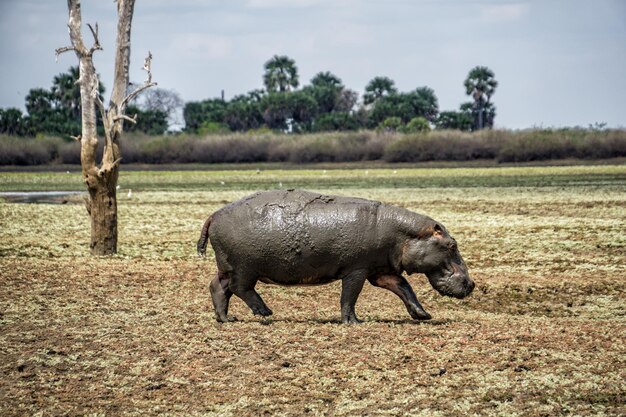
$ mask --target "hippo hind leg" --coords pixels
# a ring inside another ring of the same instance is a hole
[[[214,279],[210,283],[209,287],[214,307],[216,320],[219,322],[227,322],[236,321],[235,316],[228,315],[229,302],[233,293],[229,288],[229,280],[226,275],[218,271]]]
[[[251,275],[233,272],[230,276],[229,285],[230,291],[243,300],[249,307],[252,311],[254,315],[269,316],[273,314],[272,310],[270,310],[259,295],[254,288],[258,279]]]
[[[404,277],[396,275],[382,275],[368,279],[372,285],[386,289],[397,295],[404,303],[411,317],[417,320],[427,320],[431,319],[431,315],[427,313],[417,299],[415,294],[407,280]]]

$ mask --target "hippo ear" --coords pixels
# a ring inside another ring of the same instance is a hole
[[[433,236],[440,239],[443,238],[444,234],[443,228],[439,224],[435,223],[422,229],[417,235],[417,239],[428,239]]]

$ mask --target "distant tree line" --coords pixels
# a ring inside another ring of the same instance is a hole
[[[261,129],[294,133],[372,129],[410,133],[427,131],[432,128],[472,131],[493,127],[496,109],[491,99],[498,84],[492,71],[488,67],[477,66],[470,71],[464,83],[466,94],[472,98],[471,102],[463,103],[457,111],[439,111],[438,100],[433,90],[425,85],[406,92],[399,92],[393,80],[384,76],[376,76],[366,85],[361,101],[357,92],[345,86],[340,78],[331,72],[320,72],[301,88],[297,67],[294,60],[286,56],[274,56],[264,64],[263,87],[229,99],[216,98],[184,103],[174,91],[157,88],[148,90],[127,109],[130,116],[136,115],[137,124],[127,124],[124,130],[154,135],[164,134],[171,125],[182,124],[179,116],[182,110],[186,132],[197,134],[239,132]],[[81,128],[80,90],[77,82],[79,75],[78,67],[71,67],[67,72],[54,76],[51,89],[37,88],[31,89],[25,99],[26,115],[18,108],[0,109],[0,133],[19,136],[32,136],[43,134],[69,137],[79,135]],[[99,95],[105,94],[105,87],[99,83]]]
[[[77,82],[79,78],[79,70],[77,66],[71,66],[67,72],[54,76],[51,89],[37,88],[31,89],[25,99],[26,115],[20,109],[14,108],[0,109],[0,133],[18,136],[34,136],[38,134],[43,134],[67,137],[80,135],[81,129],[81,110],[80,87]],[[151,135],[159,135],[165,133],[170,123],[176,123],[176,113],[183,107],[183,102],[175,92],[168,90],[156,88],[145,92],[140,99],[128,106],[127,113],[138,120],[136,124],[127,123],[125,131],[145,133]],[[99,95],[103,95],[105,91],[104,85],[99,81]]]
[[[264,64],[264,89],[258,89],[235,97],[229,101],[219,98],[188,102],[184,107],[185,130],[191,133],[207,133],[225,131],[247,131],[261,128],[298,133],[328,131],[347,131],[363,129],[377,129],[411,133],[427,130],[431,128],[470,131],[493,127],[496,111],[491,99],[497,86],[493,71],[485,67],[477,67],[471,70],[465,82],[466,93],[472,97],[473,101],[461,105],[459,110],[439,112],[438,101],[434,91],[425,85],[408,92],[399,92],[390,78],[382,76],[375,77],[367,84],[361,103],[358,93],[344,86],[340,78],[330,72],[320,72],[311,79],[309,84],[298,89],[300,84],[297,67],[294,60],[286,56],[275,56]]]

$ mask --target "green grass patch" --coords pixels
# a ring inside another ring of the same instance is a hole
[[[121,171],[119,181],[120,188],[147,191],[153,190],[194,191],[260,190],[283,188],[329,189],[406,188],[461,188],[484,187],[567,187],[590,186],[621,186],[626,184],[626,166],[620,165],[600,166],[467,168],[444,169],[440,168],[382,168],[338,169],[256,170],[166,171]],[[80,191],[84,189],[79,172],[11,172],[0,174],[0,191]]]

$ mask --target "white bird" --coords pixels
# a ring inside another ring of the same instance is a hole
[[[279,188],[282,188],[283,186],[282,182],[279,182]]]
[[[220,181],[221,186],[222,185],[225,185],[225,182],[224,181]]]
[[[132,194],[132,190],[130,188],[128,191],[127,198],[131,198]]]
[[[117,185],[116,188],[116,190],[119,190],[120,189],[120,185]]]

